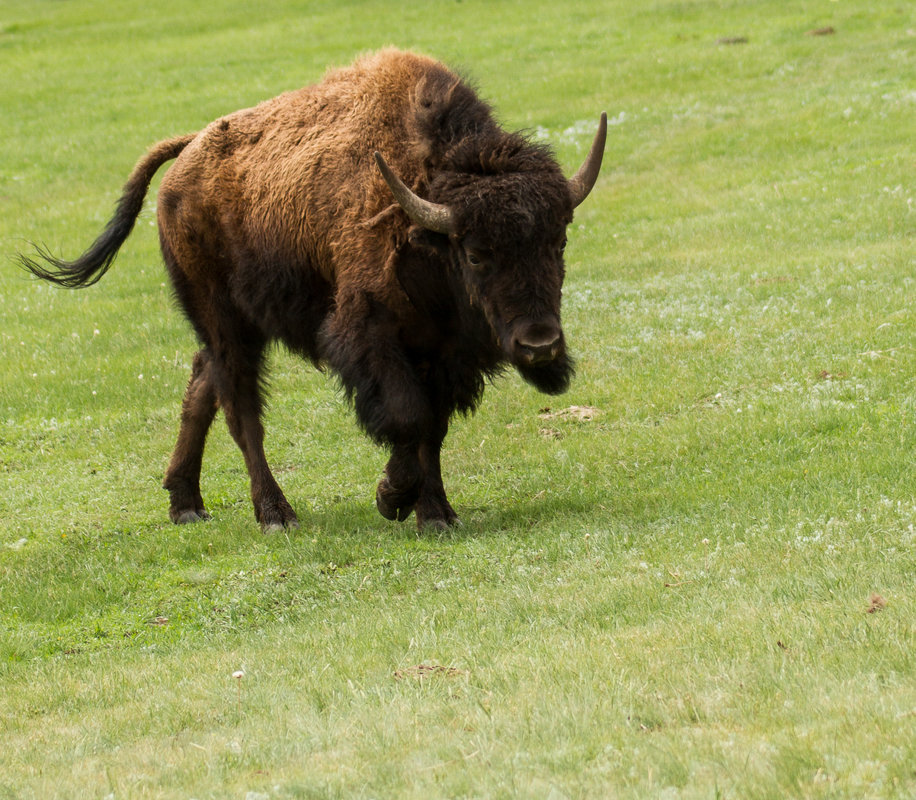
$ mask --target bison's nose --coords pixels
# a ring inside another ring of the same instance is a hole
[[[536,365],[553,361],[559,354],[561,347],[561,332],[553,326],[534,326],[524,331],[515,339],[515,350],[518,360],[529,365]]]

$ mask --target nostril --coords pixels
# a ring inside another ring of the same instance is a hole
[[[537,364],[551,361],[556,358],[560,350],[560,337],[557,333],[547,337],[521,337],[516,339],[515,346],[516,352],[522,360],[529,364]]]

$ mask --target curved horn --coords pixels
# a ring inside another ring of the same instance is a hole
[[[584,162],[577,172],[568,182],[570,194],[575,207],[582,203],[592,189],[597,179],[602,162],[606,140],[607,130],[607,113],[602,111],[598,130],[589,152]]]
[[[444,234],[451,234],[455,232],[456,226],[453,211],[447,206],[438,204],[422,199],[410,190],[390,168],[380,153],[375,151],[374,156],[379,169],[388,186],[397,202],[413,222],[429,230]]]

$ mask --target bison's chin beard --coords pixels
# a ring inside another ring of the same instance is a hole
[[[541,392],[552,395],[562,394],[567,391],[572,378],[575,372],[574,361],[565,351],[549,362],[533,365],[515,363],[516,368],[523,379]]]

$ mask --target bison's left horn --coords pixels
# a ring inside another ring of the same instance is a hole
[[[570,193],[574,207],[578,206],[585,199],[592,189],[597,179],[601,166],[605,147],[607,131],[607,114],[602,112],[598,130],[585,161],[573,177],[568,182]]]
[[[446,234],[455,233],[456,227],[453,211],[447,206],[438,204],[422,199],[409,189],[395,173],[389,167],[381,154],[377,150],[374,155],[378,167],[397,202],[413,222],[431,231]]]

